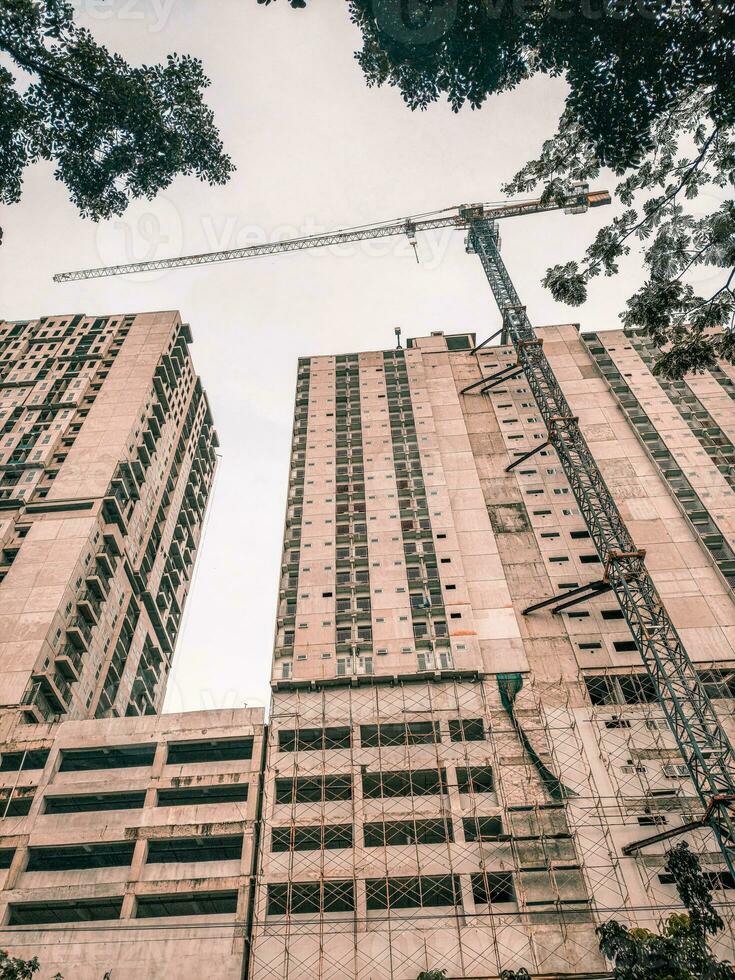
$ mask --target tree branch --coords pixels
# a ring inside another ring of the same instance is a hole
[[[716,126],[712,133],[704,144],[698,156],[689,166],[685,175],[674,189],[667,194],[656,206],[614,243],[608,245],[608,251],[614,247],[620,245],[639,229],[649,222],[653,216],[659,212],[681,192],[705,158],[710,146],[720,131]],[[602,263],[604,259],[601,258],[583,270],[583,275],[590,276]]]
[[[70,77],[53,66],[42,64],[30,57],[24,55],[5,39],[0,39],[0,47],[4,50],[24,69],[41,77],[48,76],[71,86],[99,100],[119,105],[103,94],[97,89]]]

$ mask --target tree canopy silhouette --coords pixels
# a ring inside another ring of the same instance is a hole
[[[203,101],[202,92],[210,84],[200,61],[187,55],[170,54],[164,64],[135,67],[96,42],[90,32],[77,25],[69,0],[4,0],[0,5],[0,52],[10,58],[11,68],[0,66],[0,203],[11,204],[20,200],[25,168],[39,159],[54,163],[56,179],[63,182],[83,216],[99,219],[122,213],[133,198],[152,198],[179,174],[193,175],[212,184],[225,184],[234,168],[222,145],[212,112]]]

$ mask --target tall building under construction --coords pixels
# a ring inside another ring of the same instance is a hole
[[[700,821],[704,809],[612,586],[606,556],[599,554],[513,347],[477,347],[473,334],[435,335],[409,341],[407,349],[302,359],[299,366],[264,788],[250,972],[257,980],[344,978],[414,980],[422,970],[445,970],[450,978],[496,978],[504,970],[526,968],[532,977],[606,977],[609,969],[599,952],[594,926],[611,917],[652,927],[678,897],[662,865],[678,828]],[[731,550],[735,496],[735,371],[727,365],[684,382],[666,383],[650,373],[655,352],[645,340],[616,331],[581,337],[573,324],[537,330],[545,354],[620,514],[634,540],[722,725],[731,730],[735,672],[735,556]],[[712,832],[694,826],[685,838],[700,852],[720,902],[731,902],[735,885]],[[732,948],[729,924],[721,944]]]
[[[213,419],[188,355],[189,329],[175,313],[95,318],[71,316],[0,325],[0,537],[0,949],[40,959],[39,980],[61,975],[78,980],[415,980],[422,971],[443,970],[450,979],[498,980],[502,971],[526,969],[534,980],[604,980],[611,969],[599,952],[595,926],[610,918],[653,928],[678,899],[664,867],[667,849],[683,838],[700,855],[726,922],[717,952],[733,957],[731,907],[735,881],[710,823],[719,801],[702,793],[703,773],[728,763],[735,688],[735,370],[728,364],[680,382],[667,382],[650,371],[658,352],[642,337],[611,330],[581,336],[573,324],[542,328],[533,341],[478,347],[473,333],[436,334],[408,341],[407,349],[300,359],[268,723],[257,709],[160,714],[163,697],[215,465]],[[689,752],[671,705],[685,698],[662,659],[657,671],[644,651],[659,640],[668,616],[683,646],[679,674],[693,677],[706,742]],[[605,552],[559,427],[579,426],[586,476],[611,502],[632,546],[625,554]],[[647,569],[660,614],[634,632],[625,589],[636,584],[627,560]],[[571,415],[550,417],[534,374],[521,361],[531,344],[556,400],[566,399]]]

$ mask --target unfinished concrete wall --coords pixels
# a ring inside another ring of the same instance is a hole
[[[98,980],[109,971],[114,978],[188,978],[214,976],[236,980],[241,976],[259,804],[259,783],[263,752],[263,712],[252,708],[32,726],[4,716],[0,768],[4,812],[0,848],[0,944],[14,955],[40,957],[39,980],[49,980],[57,971],[74,980]]]

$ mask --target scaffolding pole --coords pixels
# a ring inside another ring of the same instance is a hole
[[[735,874],[735,753],[645,566],[645,554],[637,549],[584,438],[517,293],[499,253],[497,224],[481,219],[470,223],[469,240],[482,264],[509,337],[548,430],[549,439],[559,459],[599,555],[607,570],[607,577],[631,631],[698,794],[709,815],[709,820],[731,874]]]

